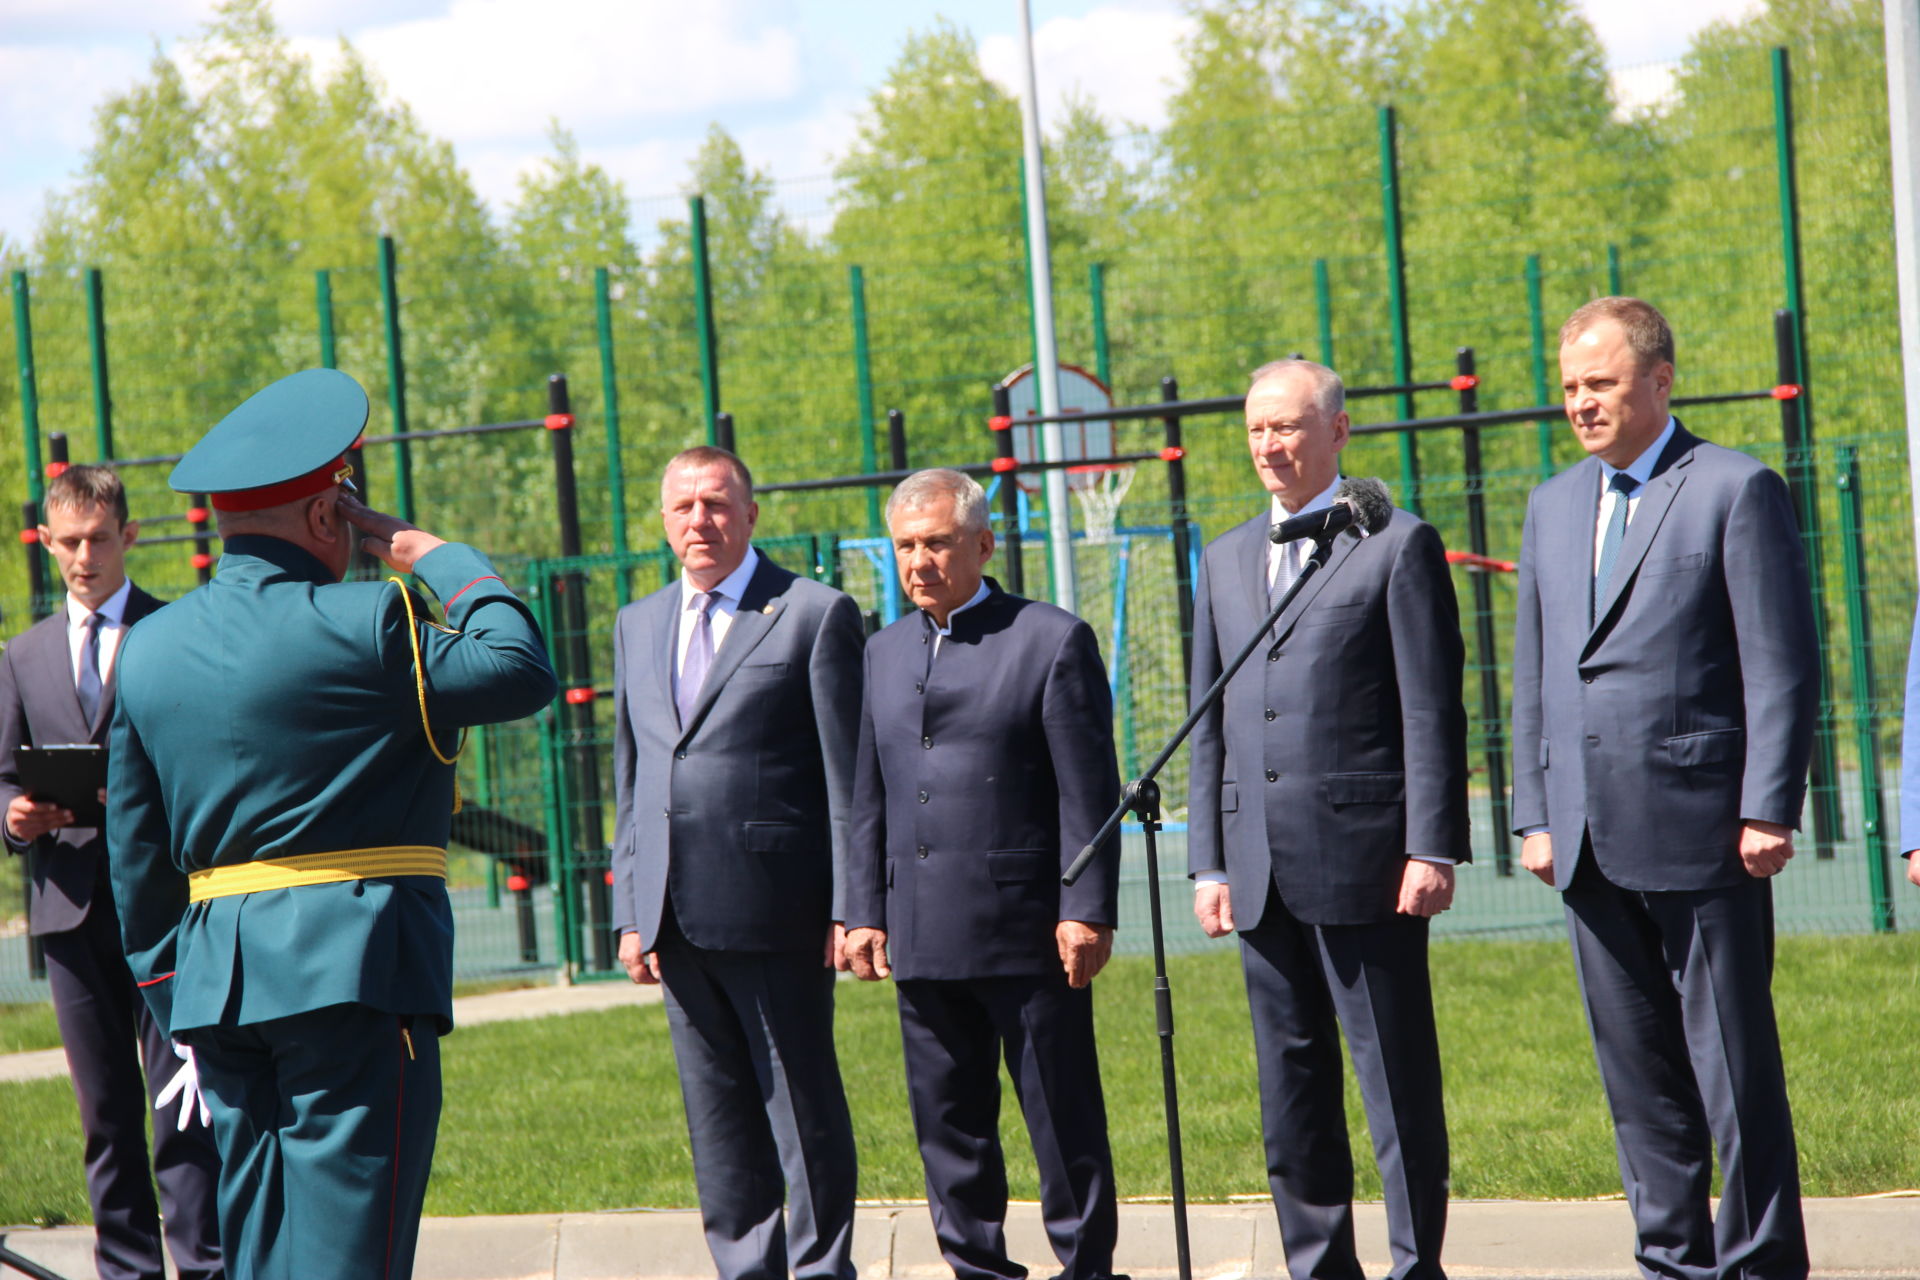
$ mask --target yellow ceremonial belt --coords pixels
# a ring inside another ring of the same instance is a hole
[[[348,882],[359,879],[410,876],[430,876],[445,880],[447,876],[447,854],[444,848],[421,846],[400,846],[295,855],[203,869],[189,874],[189,902],[300,886]]]

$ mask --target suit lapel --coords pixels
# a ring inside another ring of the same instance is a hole
[[[1607,587],[1606,595],[1595,603],[1593,632],[1596,636],[1605,625],[1632,581],[1677,493],[1684,482],[1697,440],[1677,426],[1676,431],[1637,505],[1624,535]],[[1598,494],[1596,481],[1594,508],[1597,522]]]
[[[683,739],[698,726],[730,676],[767,634],[786,606],[786,601],[772,596],[782,572],[762,554],[760,563],[750,579],[706,678],[690,719],[682,728]]]
[[[1275,629],[1276,641],[1285,638],[1339,566],[1363,540],[1357,533],[1343,532],[1334,539],[1326,564],[1309,578],[1281,615]]]
[[[651,596],[635,619],[637,633],[631,640],[650,655],[648,662],[654,676],[658,704],[670,718],[676,713],[672,678],[674,657],[677,651],[678,618],[681,589],[677,578],[672,584]]]
[[[1266,617],[1270,609],[1268,576],[1270,539],[1268,533],[1272,519],[1269,513],[1244,525],[1247,544],[1237,559],[1244,577],[1243,592],[1249,611],[1246,627],[1250,628]]]
[[[49,690],[48,697],[56,714],[56,725],[43,727],[35,736],[35,741],[42,744],[61,742],[75,743],[89,740],[89,726],[79,700],[67,630],[68,618],[64,596],[56,612],[42,624],[41,641],[22,653],[23,665],[32,665],[35,679]],[[27,644],[32,632],[15,642],[17,646]],[[58,731],[58,737],[48,730]]]

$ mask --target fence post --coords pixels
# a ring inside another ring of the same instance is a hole
[[[725,410],[714,415],[709,437],[712,444],[730,453],[738,453],[733,415]]]
[[[1875,932],[1891,932],[1897,926],[1884,830],[1878,744],[1878,721],[1874,702],[1867,560],[1860,511],[1860,479],[1856,446],[1848,444],[1838,448],[1839,517],[1841,522],[1844,589],[1849,636],[1852,718],[1860,770],[1861,821]]]
[[[335,322],[330,271],[324,268],[315,270],[315,288],[317,331],[320,367],[337,369]]]
[[[703,195],[689,197],[689,209],[694,295],[703,401],[703,419],[707,425],[707,443],[716,444],[716,416],[720,411],[721,399],[715,319],[713,312],[708,237]]]
[[[28,563],[29,591],[29,613],[35,621],[47,615],[49,591],[45,554],[36,537],[27,538],[40,524],[40,503],[45,494],[40,451],[40,430],[35,359],[32,340],[28,275],[23,269],[12,272],[11,285],[22,416],[24,461],[28,500],[24,505],[23,543]]]
[[[1105,276],[1105,263],[1095,262],[1089,265],[1089,285],[1092,333],[1094,345],[1096,375],[1103,386],[1112,389],[1111,358],[1106,309]]]
[[[610,510],[610,531],[613,550],[621,555],[629,550],[617,384],[613,339],[609,271],[603,266],[595,269],[596,324],[601,374],[603,417]],[[617,600],[622,607],[631,600],[630,575],[623,569],[617,576]]]
[[[1395,382],[1404,385],[1412,381],[1412,360],[1405,288],[1405,263],[1397,163],[1397,116],[1392,106],[1379,107],[1379,134],[1383,222]],[[1424,512],[1420,492],[1420,466],[1417,443],[1412,432],[1399,433],[1401,473],[1401,505],[1418,517]],[[1402,392],[1397,396],[1399,418],[1406,421],[1414,416],[1414,398],[1410,392]]]
[[[1320,363],[1329,368],[1334,368],[1334,347],[1331,308],[1331,292],[1327,260],[1323,257],[1314,259],[1313,268]]]
[[[565,736],[570,739],[566,783],[569,800],[577,799],[578,816],[571,821],[573,850],[583,854],[605,846],[597,744],[595,738],[591,653],[587,635],[586,578],[577,568],[560,575],[554,584],[562,597],[565,639],[564,706]],[[583,555],[572,436],[574,422],[565,375],[549,376],[549,412],[547,423],[554,462],[561,556],[571,561]],[[586,929],[596,971],[611,969],[613,960],[610,914],[611,897],[602,868],[591,859],[580,868],[586,883]]]
[[[873,474],[878,468],[869,338],[863,268],[856,263],[849,266],[849,278],[856,384],[857,408],[861,437],[861,466],[863,474]],[[877,488],[868,487],[865,492],[869,536],[883,536],[884,528],[880,496]]]
[[[1831,695],[1833,685],[1827,648],[1830,631],[1824,594],[1824,575],[1818,511],[1818,496],[1813,474],[1811,437],[1804,405],[1806,393],[1793,376],[1798,365],[1795,346],[1796,320],[1792,312],[1783,309],[1774,313],[1778,382],[1799,387],[1798,393],[1780,398],[1786,477],[1800,532],[1809,577],[1818,660],[1820,709],[1811,764],[1810,791],[1817,858],[1833,858],[1835,843],[1844,838],[1844,817],[1839,802]]]
[[[563,769],[560,757],[559,710],[562,700],[541,710],[536,721],[540,745],[541,786],[549,846],[548,880],[553,892],[557,960],[571,972],[581,967],[573,861],[570,855]],[[564,663],[564,651],[557,645],[557,620],[553,604],[559,577],[546,561],[536,561],[529,574],[536,620],[558,668]],[[537,931],[533,923],[530,880],[523,870],[517,885],[511,877],[507,887],[515,894],[524,962],[538,961]],[[556,670],[564,688],[565,676]]]
[[[1546,349],[1542,278],[1539,254],[1531,254],[1527,256],[1525,269],[1531,334],[1531,357],[1536,403],[1544,405],[1550,402],[1551,394]],[[1538,471],[1542,483],[1554,475],[1553,450],[1555,423],[1543,418],[1537,425]]]
[[[897,409],[889,409],[886,415],[888,428],[889,451],[891,468],[896,471],[906,471],[910,468],[907,436],[904,413]]]
[[[114,449],[103,294],[102,272],[96,267],[87,269],[85,281],[89,343],[91,381],[95,416],[97,457],[102,463],[114,458]]]
[[[1002,519],[1002,543],[1005,548],[1005,570],[1008,590],[1017,595],[1025,594],[1021,533],[1019,523],[1019,496],[1010,407],[1010,392],[1006,386],[995,382],[992,388],[993,415],[988,422],[995,435],[996,454],[993,466],[998,477]]]
[[[1171,412],[1163,416],[1165,435],[1163,456],[1168,466],[1169,521],[1171,525],[1178,616],[1181,644],[1183,689],[1191,674],[1194,601],[1193,563],[1193,531],[1188,511],[1181,416]],[[1161,379],[1162,400],[1165,404],[1179,401],[1179,389],[1176,377],[1166,376]]]
[[[409,430],[407,412],[400,307],[397,288],[397,266],[394,240],[389,234],[379,237],[379,267],[384,310],[389,388],[389,401],[394,433],[403,435]],[[393,443],[396,474],[395,513],[404,521],[414,522],[415,508],[412,482],[410,442],[402,438]]]
[[[1621,296],[1623,292],[1620,252],[1617,244],[1609,243],[1606,248],[1608,286],[1609,294],[1613,296]]]
[[[1507,754],[1490,577],[1484,569],[1472,568],[1468,574],[1472,592],[1480,693],[1480,710],[1495,852],[1495,872],[1502,877],[1512,875],[1510,807],[1507,790]],[[1480,435],[1476,426],[1462,430],[1463,463],[1469,531],[1469,548],[1476,556],[1489,556]],[[1460,414],[1478,413],[1475,351],[1469,346],[1456,349],[1456,385]]]
[[[214,560],[211,550],[211,518],[208,506],[208,495],[201,493],[190,494],[192,505],[187,512],[190,529],[194,536],[191,563],[195,570],[198,582],[203,585],[211,580]],[[364,553],[356,553],[364,557]]]

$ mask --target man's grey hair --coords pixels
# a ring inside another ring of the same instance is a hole
[[[950,497],[954,505],[954,513],[967,533],[983,532],[989,528],[989,512],[985,491],[974,479],[960,471],[944,468],[933,468],[916,472],[905,479],[894,489],[886,504],[885,514],[890,526],[896,513],[923,508],[943,497]]]
[[[1343,380],[1335,371],[1319,363],[1294,357],[1267,362],[1250,373],[1250,389],[1268,378],[1283,374],[1303,373],[1311,379],[1317,406],[1328,420],[1344,411],[1345,391]]]

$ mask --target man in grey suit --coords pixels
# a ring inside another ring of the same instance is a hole
[[[1354,1062],[1384,1186],[1394,1278],[1439,1278],[1447,1207],[1449,1158],[1427,958],[1429,919],[1452,903],[1455,865],[1469,860],[1462,644],[1454,591],[1439,534],[1411,514],[1396,510],[1387,528],[1367,538],[1352,530],[1335,539],[1327,562],[1279,617],[1264,656],[1241,667],[1220,705],[1193,731],[1188,845],[1198,920],[1209,937],[1238,930],[1259,1066],[1262,1119],[1270,1184],[1290,1273],[1299,1280],[1360,1277],[1352,1219],[1353,1163],[1344,1116],[1340,1029]],[[1249,452],[1272,506],[1206,546],[1196,596],[1192,689],[1197,700],[1300,574],[1309,542],[1271,543],[1270,525],[1332,505],[1349,428],[1342,382],[1332,370],[1305,360],[1282,360],[1255,370],[1245,406]]]
[[[962,1280],[1019,1280],[1028,1273],[1007,1254],[1004,1235],[1008,1190],[999,1136],[999,1064],[1003,1059],[1032,1139],[1045,1225],[1064,1280],[1103,1280],[1111,1274],[1117,1229],[1116,1199],[1094,1033],[1091,983],[1111,953],[1118,877],[1112,849],[1069,889],[1060,877],[1119,799],[1110,692],[1093,631],[1070,612],[1008,594],[982,572],[995,547],[982,488],[957,470],[933,469],[905,479],[888,501],[887,518],[903,586],[918,609],[876,634],[867,648],[847,897],[848,958],[861,979],[895,978],[910,1102],[936,1236],[944,1258]]]
[[[1914,856],[1920,849],[1920,613],[1917,613],[1911,637],[1904,706],[1902,771],[1901,776],[1900,844],[1903,858],[1907,863],[1906,878],[1920,888],[1920,859]]]
[[[180,1277],[201,1280],[222,1275],[215,1200],[218,1160],[208,1129],[191,1114],[197,1100],[163,1092],[184,1064],[141,998],[121,946],[120,921],[110,890],[106,846],[100,830],[74,826],[74,813],[23,791],[15,754],[22,745],[105,743],[114,703],[116,656],[128,629],[162,605],[127,578],[124,557],[138,536],[120,479],[106,466],[72,466],[50,482],[38,536],[59,567],[68,591],[60,610],[16,638],[0,657],[0,798],[7,849],[29,857],[31,932],[43,940],[51,994],[79,1110],[85,1149],[87,1187],[96,1233],[96,1272],[104,1280],[162,1280],[162,1223]],[[146,1133],[150,1107],[153,1137],[151,1173]]]
[[[1520,558],[1514,667],[1515,819],[1524,866],[1560,891],[1638,1238],[1636,1257],[1646,1276],[1785,1278],[1809,1273],[1793,1133],[1770,991],[1773,951],[1771,882],[1793,854],[1817,712],[1818,667],[1808,582],[1788,491],[1780,476],[1748,457],[1696,438],[1669,415],[1675,344],[1664,317],[1638,298],[1601,298],[1575,311],[1561,330],[1560,360],[1566,413],[1589,458],[1536,488],[1530,500]],[[1708,1210],[1714,1148],[1718,1149],[1724,1186],[1717,1222]]]
[[[852,1280],[851,1240],[856,1176],[855,1148],[832,1035],[835,969],[844,968],[841,887],[859,706],[862,627],[850,597],[777,567],[750,546],[758,511],[747,467],[730,452],[703,446],[676,455],[662,475],[662,513],[666,536],[684,571],[677,582],[621,610],[615,628],[615,770],[614,915],[621,960],[636,983],[662,982],[682,1089],[706,1239],[722,1280],[773,1280],[786,1276]]]

